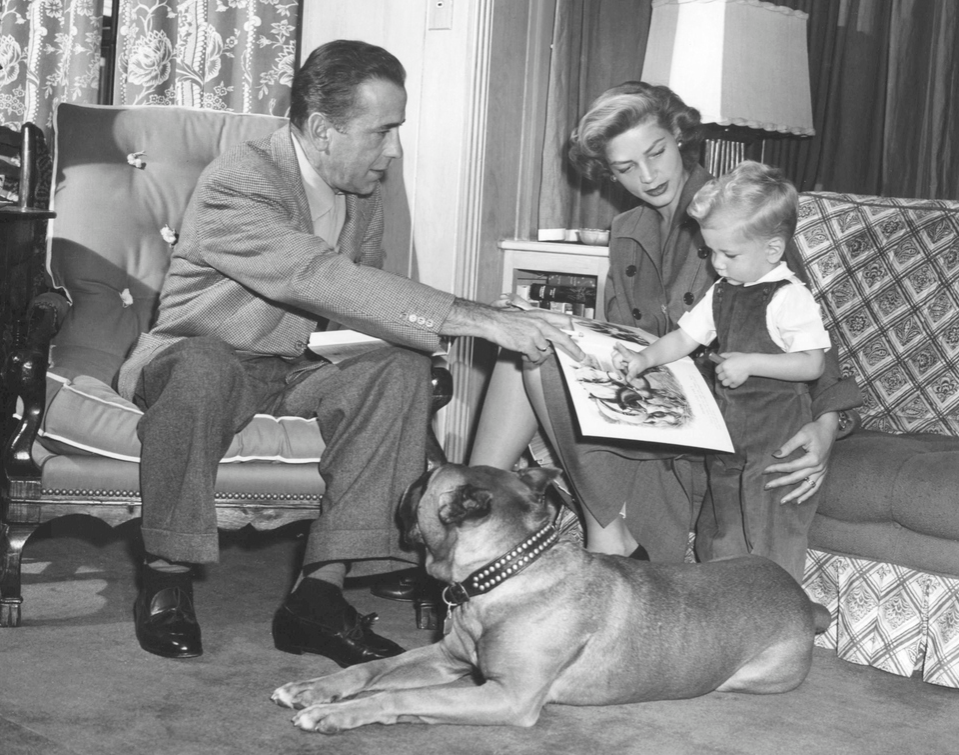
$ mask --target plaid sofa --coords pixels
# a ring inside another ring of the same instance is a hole
[[[805,586],[812,597],[830,608],[835,620],[818,642],[848,660],[947,686],[959,686],[959,402],[959,202],[885,198],[814,192],[801,195],[797,240],[845,374],[855,376],[864,395],[861,430],[836,443],[822,499],[811,529]]]

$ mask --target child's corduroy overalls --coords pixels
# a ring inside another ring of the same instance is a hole
[[[783,566],[801,583],[804,569],[808,530],[818,502],[818,494],[802,504],[779,504],[789,488],[764,489],[768,477],[762,473],[768,465],[786,459],[777,459],[771,454],[811,420],[811,401],[806,383],[752,376],[734,390],[716,383],[716,397],[733,441],[736,453],[714,453],[707,456],[711,504],[701,517],[697,549],[707,559],[751,553],[768,557]],[[784,351],[772,339],[767,330],[766,309],[777,289],[790,283],[784,280],[747,286],[734,286],[723,280],[715,285],[713,311],[720,352],[767,353],[778,354]]]

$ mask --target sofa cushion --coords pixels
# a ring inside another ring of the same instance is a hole
[[[873,560],[959,576],[959,500],[955,493],[959,488],[959,439],[931,433],[900,435],[863,430],[837,442],[830,457],[830,467],[810,534],[810,547],[869,558]]]
[[[47,382],[47,406],[39,436],[39,443],[47,450],[57,454],[102,456],[123,461],[139,462],[140,442],[135,429],[143,413],[133,404],[121,398],[112,388],[96,378],[81,375],[72,381],[50,375]],[[324,445],[316,420],[293,417],[276,418],[268,415],[256,415],[252,421],[236,436],[222,462],[268,461],[305,464],[318,462]]]
[[[959,202],[868,197],[816,192],[801,194],[796,240],[806,262],[812,286],[837,347],[843,373],[856,377],[864,396],[863,425],[868,428],[892,432],[929,432],[959,436],[959,212]]]
[[[140,332],[147,331],[154,318],[161,286],[169,263],[171,245],[198,177],[207,164],[230,145],[268,135],[287,122],[284,118],[167,106],[106,107],[60,103],[54,121],[56,137],[53,208],[58,215],[53,222],[47,259],[54,284],[65,289],[73,306],[54,342],[51,354],[52,372],[69,379],[86,374],[112,386],[118,369]]]

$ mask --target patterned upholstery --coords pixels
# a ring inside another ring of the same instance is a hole
[[[816,644],[836,651],[839,657],[851,662],[873,666],[901,676],[921,675],[924,681],[950,687],[959,687],[959,579],[926,573],[921,571],[859,558],[810,550],[807,559],[804,586],[810,596],[830,609],[835,618],[827,632],[817,637]]]
[[[959,688],[959,571],[954,567],[959,513],[951,478],[959,459],[959,361],[959,202],[886,198],[815,192],[801,195],[796,240],[837,350],[842,370],[857,379],[866,403],[859,409],[865,428],[910,437],[860,433],[835,445],[829,477],[811,530],[804,585],[811,597],[829,607],[835,620],[816,644],[836,650],[840,658],[906,676],[920,675],[927,682]]]
[[[865,427],[888,432],[929,432],[959,436],[959,271],[959,202],[886,198],[823,193],[801,194],[796,240],[812,278],[812,289],[823,309],[823,315],[837,344],[843,373],[856,376],[866,403],[861,410]]]

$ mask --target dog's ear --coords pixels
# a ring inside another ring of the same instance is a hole
[[[518,473],[519,479],[527,485],[533,491],[537,498],[541,497],[550,483],[560,475],[560,470],[552,467],[529,467]]]
[[[445,525],[461,525],[464,521],[483,518],[489,514],[492,506],[492,494],[487,490],[478,488],[467,484],[458,487],[444,496],[438,515],[441,522]]]

